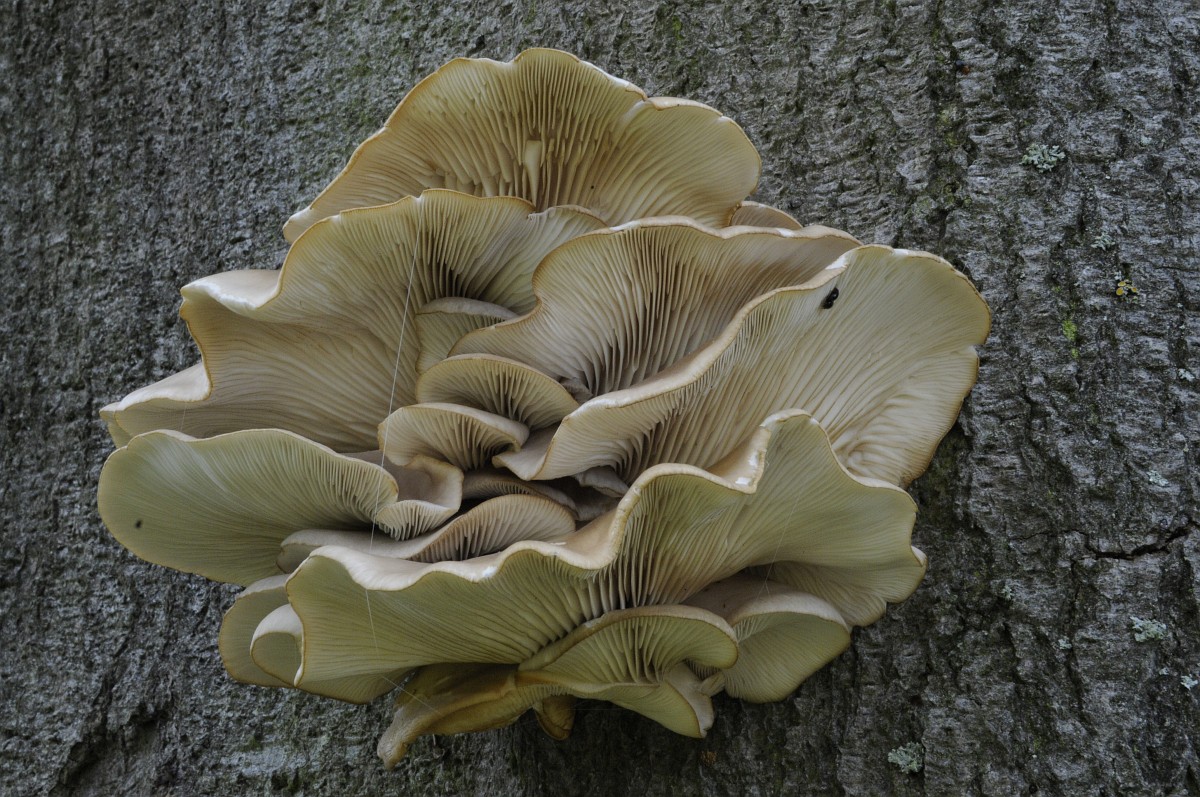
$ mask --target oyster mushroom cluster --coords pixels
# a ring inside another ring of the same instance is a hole
[[[564,52],[531,49],[508,63],[460,58],[421,82],[327,188],[283,228],[292,247],[281,269],[223,272],[184,286],[182,310],[203,361],[102,410],[117,446],[100,475],[99,508],[114,537],[146,561],[245,587],[224,618],[218,647],[234,679],[360,702],[397,690],[396,717],[380,742],[380,756],[393,766],[417,736],[499,728],[532,709],[548,734],[566,737],[577,697],[610,701],[695,737],[713,723],[712,696],[721,691],[752,701],[778,701],[849,645],[851,627],[871,623],[918,586],[926,560],[909,542],[916,508],[903,488],[925,468],[974,381],[989,311],[966,279],[936,256],[870,245],[745,199],[759,179],[759,156],[736,124],[704,104],[653,97]]]

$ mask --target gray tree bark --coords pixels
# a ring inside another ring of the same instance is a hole
[[[0,582],[0,792],[22,795],[407,794],[1200,795],[1200,607],[1197,481],[1200,369],[1200,11],[1193,0],[1083,2],[866,0],[603,4],[525,0],[168,3],[123,1],[6,3],[0,9],[0,119],[4,191],[0,198],[0,409],[3,413]],[[383,772],[373,749],[390,716],[387,700],[363,708],[231,682],[215,650],[218,623],[235,590],[140,563],[111,540],[94,511],[97,473],[111,446],[95,413],[107,401],[192,363],[198,356],[175,312],[181,284],[218,270],[278,266],[285,250],[279,225],[313,197],[417,79],[458,54],[507,58],[534,44],[564,48],[657,94],[696,98],[739,120],[764,156],[759,198],[870,241],[939,252],[971,276],[995,312],[978,384],[928,473],[912,487],[921,510],[914,539],[932,562],[923,587],[874,626],[856,631],[851,649],[780,704],[750,705],[721,697],[708,739],[688,740],[608,704],[588,705],[568,742],[548,740],[531,721],[489,734],[420,741],[395,772]],[[924,748],[924,769],[906,774],[888,753],[914,741]],[[1059,146],[1065,157],[1043,172],[1021,159],[1033,145]],[[1137,285],[1136,301],[1116,296],[1118,278]]]

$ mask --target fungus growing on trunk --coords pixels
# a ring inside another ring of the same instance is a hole
[[[916,508],[902,488],[925,469],[973,382],[990,315],[967,279],[933,255],[872,246],[745,199],[757,180],[758,158],[738,126],[712,109],[683,100],[655,98],[565,53],[532,49],[507,64],[458,59],[419,84],[327,189],[285,228],[293,246],[281,270],[222,273],[185,286],[182,313],[201,350],[202,362],[101,410],[117,446],[101,473],[98,507],[115,538],[149,561],[245,587],[224,618],[218,647],[236,679],[363,703],[403,684],[379,754],[392,766],[420,735],[483,730],[508,724],[530,708],[555,739],[570,733],[576,698],[606,700],[698,737],[713,723],[711,696],[721,691],[752,701],[780,700],[849,645],[851,627],[872,622],[917,588],[926,558],[909,544]]]

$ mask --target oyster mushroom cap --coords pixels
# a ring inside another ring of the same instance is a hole
[[[378,433],[381,448],[389,459],[395,462],[406,463],[418,456],[438,457],[464,470],[478,469],[489,463],[494,455],[503,450],[517,450],[528,437],[529,431],[525,425],[496,414],[460,405],[436,402],[402,407],[391,414],[381,425]]]
[[[915,505],[901,488],[924,469],[974,380],[990,313],[965,278],[934,256],[872,246],[744,198],[757,182],[761,163],[740,127],[711,108],[685,99],[654,98],[567,53],[535,48],[509,62],[457,59],[420,83],[315,201],[284,225],[293,247],[280,271],[229,271],[185,285],[182,311],[203,361],[101,410],[118,446],[100,474],[100,513],[116,538],[145,560],[247,586],[224,617],[218,644],[227,670],[237,680],[362,702],[404,686],[379,753],[391,767],[419,735],[498,728],[532,708],[548,735],[566,737],[578,698],[602,699],[635,710],[682,734],[702,737],[714,719],[710,697],[720,690],[753,701],[779,700],[849,644],[851,625],[870,623],[917,588],[927,561],[910,543]]]
[[[798,560],[838,578],[843,570],[864,571],[863,581],[872,584],[841,594],[815,583],[809,591],[832,602],[843,616],[855,622],[869,622],[881,614],[886,602],[907,598],[924,574],[924,560],[908,544],[915,512],[911,499],[897,487],[854,478],[837,461],[822,430],[808,415],[784,412],[767,420],[751,439],[711,472],[685,465],[661,465],[643,474],[614,511],[575,533],[551,542],[519,542],[495,554],[461,562],[417,563],[331,547],[315,550],[288,580],[289,598],[309,633],[300,685],[308,678],[322,680],[349,667],[365,675],[377,668],[450,662],[519,663],[587,620],[630,606],[676,603],[750,566]],[[348,663],[341,651],[362,646],[370,639],[370,652]]]
[[[556,426],[531,437],[520,450],[498,455],[495,461],[525,479],[559,478],[591,467],[610,466],[628,480],[656,463],[681,462],[703,466],[718,460],[770,413],[798,407],[812,414],[828,432],[839,458],[853,473],[903,486],[924,471],[938,443],[956,419],[962,402],[975,380],[979,362],[974,348],[985,340],[991,320],[986,305],[965,277],[935,255],[868,245],[851,250],[807,284],[773,290],[748,302],[714,340],[641,383],[588,400]],[[546,328],[531,324],[537,312],[520,320],[467,336],[460,348],[506,333],[506,344],[544,367],[541,359],[578,351],[577,367],[607,371],[625,355],[619,345],[594,352],[590,331],[578,336],[560,322]],[[543,317],[550,316],[550,294],[540,296]],[[638,328],[635,320],[619,325]]]
[[[297,532],[282,541],[278,563],[281,570],[292,572],[316,549],[330,545],[374,555],[422,562],[459,561],[494,553],[523,540],[550,540],[562,538],[576,529],[571,511],[554,501],[540,496],[515,494],[492,498],[459,515],[435,531],[403,541],[375,537],[359,532],[311,529]]]
[[[531,280],[538,305],[526,316],[468,334],[453,348],[453,354],[491,354],[517,359],[564,382],[578,382],[591,397],[633,386],[691,354],[717,336],[748,302],[770,290],[810,282],[859,243],[846,233],[819,226],[797,231],[746,228],[710,229],[683,217],[644,220],[578,237],[548,254]]]
[[[266,615],[256,626],[250,645],[250,657],[259,669],[289,686],[293,686],[301,662],[304,645],[303,628],[291,605],[284,604]],[[407,674],[406,668],[379,674],[336,676],[320,681],[310,681],[304,689],[312,693],[352,703],[366,703],[397,687]]]
[[[110,456],[101,473],[98,491],[99,514],[110,531],[129,551],[148,561],[215,580],[247,585],[280,572],[276,564],[280,542],[293,533],[306,528],[380,529],[401,536],[432,526],[457,511],[461,497],[462,472],[444,463],[431,467],[424,461],[414,463],[403,493],[389,470],[337,452],[289,432],[278,430],[249,430],[200,440],[176,432],[162,431],[140,435]],[[409,527],[392,525],[403,518],[413,522]]]
[[[291,242],[316,221],[349,208],[384,204],[432,188],[445,188],[481,196],[520,196],[540,209],[570,205],[584,206],[611,224],[651,216],[683,214],[714,225],[726,224],[737,203],[754,190],[761,167],[757,153],[738,125],[706,105],[676,98],[648,98],[640,89],[562,51],[531,48],[507,63],[483,59],[455,59],[420,82],[400,103],[382,129],[357,148],[346,167],[307,208],[295,214],[284,227],[284,236]]]
[[[801,230],[805,226],[786,212],[762,203],[746,200],[739,204],[730,221],[728,226],[744,226]]]
[[[422,340],[433,348],[424,359],[431,362],[445,353],[449,325],[491,323],[489,316],[524,312],[534,305],[530,275],[544,255],[568,239],[601,226],[599,219],[579,209],[556,208],[536,213],[528,202],[512,197],[482,199],[449,191],[431,191],[382,207],[352,210],[313,226],[291,249],[281,270],[232,271],[201,279],[184,287],[182,314],[202,353],[203,363],[136,391],[100,411],[116,443],[123,444],[138,433],[167,427],[200,437],[251,428],[284,428],[344,452],[374,448],[376,427],[392,409],[412,403],[422,358]]]
[[[437,299],[426,304],[417,311],[415,323],[419,353],[416,370],[421,374],[446,358],[453,347],[462,336],[474,330],[517,317],[515,312],[496,304],[456,296]]]
[[[738,641],[739,655],[736,664],[726,668],[696,668],[702,676],[719,673],[716,682],[731,696],[755,702],[771,702],[784,699],[811,675],[845,650],[850,644],[850,630],[834,605],[768,578],[740,574],[729,579],[711,584],[690,597],[685,603],[707,609],[730,622]]]
[[[579,404],[563,386],[547,375],[521,362],[494,355],[464,355],[447,358],[424,372],[417,383],[417,400],[422,403],[452,403],[480,409],[513,419],[535,430],[555,424],[568,414],[578,408]]]
[[[546,498],[564,507],[579,519],[583,510],[576,498],[560,487],[565,485],[546,482],[530,482],[518,479],[510,473],[498,470],[485,469],[473,471],[464,474],[463,490],[463,500],[490,498],[503,495],[517,494],[539,496]]]
[[[262,579],[251,584],[237,596],[223,617],[218,638],[218,645],[221,657],[227,671],[235,680],[256,685],[275,687],[288,687],[292,685],[291,679],[283,680],[268,673],[256,664],[251,655],[251,647],[256,629],[265,617],[280,607],[288,604],[285,587],[287,575],[282,574]]]
[[[650,606],[613,612],[582,625],[518,665],[436,665],[421,669],[398,699],[394,721],[379,743],[379,752],[388,766],[394,766],[414,739],[422,735],[486,730],[510,724],[526,711],[562,695],[606,700],[642,714],[681,734],[702,737],[713,723],[710,696],[685,662],[716,668],[732,666],[738,655],[732,631],[717,615],[689,606]],[[560,709],[557,727],[565,723]]]

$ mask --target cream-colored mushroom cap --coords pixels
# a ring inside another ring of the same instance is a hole
[[[491,354],[517,359],[568,384],[578,384],[588,398],[635,385],[687,356],[717,336],[748,301],[777,288],[805,284],[859,243],[846,233],[819,226],[797,231],[739,228],[715,230],[685,218],[643,220],[578,237],[549,254],[535,272],[532,283],[538,305],[527,316],[468,334],[454,347],[454,354]]]
[[[662,465],[645,472],[614,511],[575,533],[551,542],[519,542],[498,553],[465,561],[427,564],[370,555],[334,546],[313,551],[288,581],[289,596],[307,631],[301,681],[381,671],[373,668],[453,662],[519,663],[589,619],[629,606],[678,603],[711,584],[752,566],[793,560],[810,566],[814,582],[805,590],[833,604],[852,623],[877,619],[886,602],[907,598],[924,573],[924,559],[908,544],[915,511],[911,499],[899,488],[853,478],[838,462],[822,429],[806,414],[786,413],[768,419],[752,438],[710,472],[690,466]],[[847,573],[862,573],[861,583],[845,593],[832,586]],[[347,661],[347,649],[364,650]]]
[[[416,462],[408,479],[403,468],[393,468],[405,486],[404,494],[388,469],[336,452],[289,432],[277,430],[249,430],[200,440],[168,430],[140,435],[110,456],[102,471],[98,491],[99,513],[110,531],[128,550],[148,561],[216,580],[246,585],[281,572],[276,565],[280,542],[296,531],[312,528],[370,529],[377,523],[381,531],[405,537],[420,533],[458,510],[463,474],[450,466]],[[383,520],[410,520],[409,526],[396,526]],[[429,498],[438,498],[448,503],[436,504]]]
[[[284,604],[266,615],[256,626],[250,645],[250,656],[256,666],[269,675],[289,685],[294,685],[302,659],[304,644],[303,628],[291,605]],[[366,703],[397,687],[407,675],[408,670],[403,668],[377,674],[365,675],[351,674],[343,677],[338,675],[319,681],[310,679],[303,688],[308,692],[352,703]]]
[[[100,411],[118,445],[141,432],[169,427],[199,437],[251,428],[284,428],[343,452],[375,448],[375,429],[391,409],[412,403],[422,360],[432,363],[444,355],[451,342],[446,336],[533,308],[531,274],[544,255],[568,239],[601,226],[599,219],[578,209],[558,208],[536,213],[528,202],[511,197],[482,199],[448,191],[433,191],[383,207],[350,211],[316,225],[293,246],[281,270],[230,271],[186,285],[181,312],[200,348],[203,363],[131,394]]]
[[[313,551],[325,546],[336,546],[373,555],[427,562],[465,560],[497,552],[523,540],[544,540],[561,539],[576,529],[572,513],[561,504],[539,495],[514,494],[491,498],[458,515],[435,531],[405,540],[395,540],[354,532],[312,529],[296,532],[282,541],[279,568],[290,573]]]
[[[747,200],[739,204],[732,217],[729,226],[744,226],[801,230],[805,226],[785,211],[760,203]]]
[[[230,675],[236,680],[261,686],[284,687],[292,685],[291,679],[282,680],[266,672],[254,662],[251,656],[251,646],[255,630],[264,618],[280,607],[287,604],[285,585],[287,576],[282,574],[265,578],[250,584],[236,599],[223,618],[218,639],[218,645],[223,662]]]
[[[687,604],[705,608],[723,617],[730,623],[738,640],[739,656],[735,665],[720,671],[716,682],[731,696],[757,702],[779,701],[788,696],[807,678],[846,649],[850,643],[850,630],[836,608],[827,602],[764,576],[739,575],[710,585],[688,599]],[[718,670],[698,670],[703,674]]]
[[[584,206],[611,224],[649,216],[685,215],[713,225],[725,225],[738,202],[754,190],[760,171],[759,155],[734,121],[701,104],[674,98],[648,98],[640,89],[564,52],[531,48],[507,63],[483,59],[455,59],[419,83],[399,105],[383,128],[357,149],[346,167],[309,207],[293,216],[283,231],[292,242],[316,221],[349,208],[384,204],[432,188],[446,188],[481,196],[520,196],[540,209],[570,205]]]
[[[642,714],[679,733],[696,737],[703,736],[712,724],[712,708],[706,688],[685,662],[711,668],[730,668],[738,656],[732,630],[715,614],[687,606],[653,606],[612,612],[583,625],[515,667],[468,665],[438,665],[424,669],[408,684],[398,700],[394,722],[381,739],[378,751],[388,766],[394,766],[414,739],[421,735],[477,731],[505,726],[551,697],[566,695],[609,701]]]
[[[292,687],[301,659],[303,640],[302,629],[295,614],[288,605],[285,587],[287,575],[266,578],[252,584],[238,596],[223,618],[219,638],[219,648],[224,665],[231,676],[239,681],[268,687]],[[381,676],[373,675],[332,680],[309,686],[309,691],[342,700],[359,703],[366,702],[394,688],[404,677],[404,672],[393,672]]]
[[[506,358],[493,355],[462,355],[443,360],[422,374],[417,384],[417,399],[423,403],[454,403],[483,410],[510,418],[532,429],[540,429],[556,423],[579,406],[569,392],[551,377],[525,364]]]
[[[528,436],[528,427],[497,414],[459,405],[436,403],[415,404],[401,408],[390,415],[381,425],[378,433],[382,449],[393,462],[406,463],[416,456],[438,457],[465,470],[477,469],[489,464],[493,456],[503,450],[518,450]]]
[[[518,314],[499,305],[460,297],[446,297],[432,301],[419,309],[415,319],[418,346],[420,353],[417,364],[417,373],[423,373],[447,357],[453,347],[461,337],[470,332],[502,321],[514,319]]]
[[[687,357],[634,386],[597,396],[566,417],[558,427],[530,437],[519,452],[500,454],[495,460],[525,479],[559,478],[595,466],[611,466],[626,480],[659,462],[682,462],[704,466],[719,459],[770,413],[796,407],[811,413],[827,431],[842,462],[855,474],[905,486],[925,469],[937,445],[957,417],[962,400],[976,379],[978,359],[974,347],[985,339],[990,321],[987,307],[969,282],[945,261],[927,254],[867,245],[848,252],[806,284],[776,289],[748,302],[714,340]],[[539,295],[539,310],[521,320],[469,335],[459,347],[486,348],[483,342],[500,339],[549,372],[609,374],[624,355],[624,346],[596,347],[593,329],[559,322],[549,292]],[[586,290],[600,308],[613,306],[603,298],[608,282],[596,279]],[[617,239],[604,234],[578,239],[569,249]],[[652,324],[637,316],[616,326],[639,329]],[[575,302],[555,295],[553,302],[569,307]]]
[[[100,471],[100,516],[118,541],[147,561],[245,587],[223,618],[218,642],[224,666],[235,680],[361,703],[398,691],[393,720],[378,747],[391,767],[420,736],[501,728],[530,711],[553,739],[570,734],[579,700],[602,700],[637,712],[680,734],[701,738],[713,724],[713,695],[780,701],[849,646],[853,627],[871,623],[918,588],[927,559],[911,542],[917,506],[904,488],[925,469],[978,375],[977,347],[990,331],[989,309],[964,275],[932,254],[874,246],[746,198],[759,180],[760,160],[741,129],[717,110],[689,100],[654,97],[565,52],[534,48],[507,62],[458,58],[419,83],[329,185],[283,227],[291,248],[280,269],[223,272],[184,286],[181,313],[200,351],[200,362],[100,410],[118,447]]]

